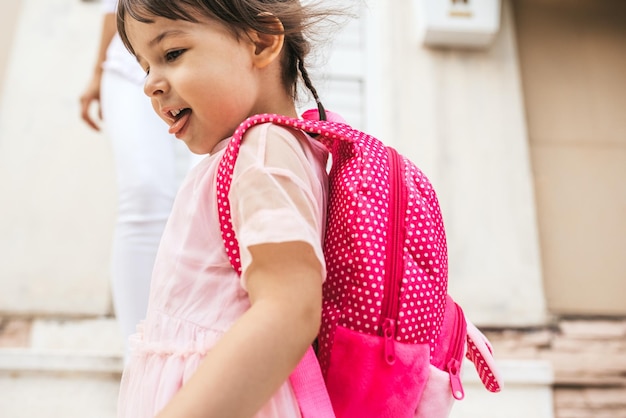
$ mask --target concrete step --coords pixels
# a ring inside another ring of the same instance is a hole
[[[4,335],[0,335],[0,411],[0,417],[23,418],[45,417],[84,418],[114,418],[116,414],[116,403],[123,362],[121,338],[114,319],[103,319],[57,320],[51,319],[17,320],[4,327]]]
[[[473,364],[466,360],[463,369],[463,384],[465,392],[465,398],[455,403],[449,418],[554,418],[554,407],[552,389],[554,378],[552,367],[549,362],[542,360],[528,360],[500,359],[497,362],[505,385],[500,393],[489,393],[482,384]]]
[[[0,417],[23,418],[57,417],[72,418],[114,418],[120,377],[123,366],[122,345],[115,320],[109,318],[81,320],[61,320],[39,319],[23,322],[21,326],[14,326],[12,336],[0,336],[0,373]],[[463,379],[466,396],[464,400],[456,403],[452,411],[451,418],[553,418],[552,386],[554,379],[551,363],[539,360],[527,360],[499,359],[498,363],[504,380],[504,388],[501,393],[493,394],[484,389],[472,364],[466,361]],[[7,340],[19,343],[11,347]]]
[[[122,363],[122,359],[119,354],[95,353],[83,353],[75,351],[16,349],[0,349],[0,416],[16,418],[54,417],[77,418],[114,418]]]

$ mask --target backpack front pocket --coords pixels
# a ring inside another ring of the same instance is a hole
[[[327,389],[337,418],[413,418],[429,375],[430,346],[426,344],[407,344],[393,341],[395,353],[394,362],[389,362],[385,356],[386,342],[384,337],[360,333],[341,327],[337,327],[326,378]]]

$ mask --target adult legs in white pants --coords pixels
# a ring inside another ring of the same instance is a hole
[[[192,162],[200,159],[189,152],[185,145],[167,132],[167,126],[155,113],[151,106],[149,98],[143,93],[143,87],[112,71],[104,71],[101,87],[101,104],[107,132],[112,144],[118,192],[118,210],[112,248],[111,272],[112,278],[112,294],[115,312],[126,344],[128,336],[134,333],[137,323],[145,317],[152,271],[159,242],[181,180]]]

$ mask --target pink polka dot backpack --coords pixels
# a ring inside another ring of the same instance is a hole
[[[231,264],[240,273],[238,247],[230,219],[228,195],[234,164],[244,132],[255,124],[270,123],[295,128],[312,134],[328,148],[332,157],[329,181],[328,214],[324,250],[327,267],[327,277],[323,290],[322,324],[314,349],[310,349],[290,378],[303,418],[435,418],[448,416],[454,402],[464,397],[460,371],[465,356],[473,363],[487,391],[500,392],[502,382],[493,359],[491,346],[482,333],[465,318],[462,310],[447,293],[448,261],[445,231],[437,197],[429,180],[412,162],[370,135],[351,128],[337,115],[326,111],[321,107],[304,113],[301,120],[277,115],[257,115],[243,122],[232,137],[218,168],[218,203],[222,233]]]

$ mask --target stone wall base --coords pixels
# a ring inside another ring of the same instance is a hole
[[[555,319],[552,325],[544,328],[526,329],[499,329],[483,330],[492,342],[497,359],[527,359],[546,360],[551,363],[554,373],[553,395],[556,418],[626,418],[626,318],[616,319]]]

